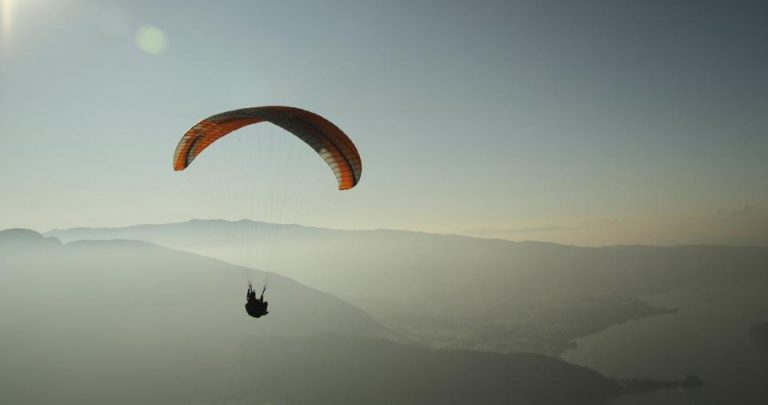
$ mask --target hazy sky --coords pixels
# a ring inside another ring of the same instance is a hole
[[[0,0],[0,228],[24,227],[42,230],[75,226],[111,226],[178,221],[193,218],[248,218],[342,228],[398,228],[502,238],[543,240],[583,245],[715,243],[768,245],[768,3],[764,1],[448,1],[214,1]],[[185,172],[172,172],[171,160],[176,141],[198,120],[223,110],[257,105],[292,105],[315,111],[335,122],[355,141],[363,157],[363,178],[357,189],[338,193],[333,175],[306,145],[272,125],[252,126],[214,145]]]

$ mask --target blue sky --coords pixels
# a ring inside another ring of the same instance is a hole
[[[0,212],[0,227],[27,227],[41,230],[73,226],[111,226],[184,220],[196,217],[280,221],[341,228],[396,228],[514,239],[532,239],[584,245],[712,243],[768,245],[768,7],[761,1],[287,1],[178,1],[0,0]],[[363,155],[364,175],[356,190],[337,192],[332,174],[307,146],[270,125],[252,126],[215,145],[185,173],[171,171],[172,151],[180,136],[199,119],[225,110],[257,105],[291,105],[316,111],[347,131]],[[161,31],[166,41],[153,54],[141,49],[147,26]]]

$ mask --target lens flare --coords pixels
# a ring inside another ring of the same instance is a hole
[[[147,53],[155,55],[163,54],[167,51],[169,44],[167,35],[163,31],[156,27],[152,26],[143,26],[136,32],[135,41],[138,48]]]

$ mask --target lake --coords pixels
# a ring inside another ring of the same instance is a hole
[[[647,394],[622,396],[611,401],[611,405],[674,404],[768,404],[768,346],[749,335],[749,327],[756,323],[768,321],[768,285],[753,283],[736,284],[730,285],[687,288],[641,297],[653,305],[678,309],[676,313],[643,319],[614,326],[600,333],[577,340],[578,347],[562,356],[567,361],[592,368],[608,376],[623,378],[679,379],[688,374],[696,374],[704,380],[704,386],[691,390],[668,390]]]

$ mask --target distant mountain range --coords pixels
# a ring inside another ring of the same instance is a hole
[[[360,310],[332,296],[278,275],[269,275],[270,315],[257,321],[247,317],[243,308],[245,282],[248,276],[263,279],[265,273],[228,264],[224,262],[139,241],[114,240],[61,243],[56,239],[25,230],[0,230],[0,403],[114,404],[265,403],[317,404],[348,403],[385,404],[458,403],[551,404],[589,404],[599,402],[624,391],[620,384],[593,371],[542,355],[485,353],[470,351],[444,351],[381,340],[390,333]]]
[[[58,325],[60,319],[78,323],[83,327],[98,329],[107,327],[126,332],[132,328],[145,329],[147,325],[173,324],[189,329],[189,333],[210,333],[216,329],[268,336],[305,336],[323,333],[340,333],[368,336],[385,336],[387,331],[363,311],[329,294],[310,288],[283,276],[237,266],[191,253],[177,251],[140,241],[115,240],[109,241],[81,241],[62,244],[56,239],[25,230],[0,230],[0,257],[2,269],[0,288],[0,310],[9,305],[30,318],[17,321],[46,328],[50,325]],[[249,278],[256,281],[259,289],[263,280],[269,280],[266,298],[270,303],[270,315],[253,322],[244,311],[245,292]],[[4,318],[4,327],[10,322]]]
[[[571,345],[573,339],[594,333],[614,324],[651,315],[668,313],[670,309],[652,307],[641,300],[640,295],[695,284],[767,281],[768,247],[681,246],[677,247],[619,246],[588,248],[536,242],[519,242],[390,230],[346,231],[248,221],[193,220],[181,223],[98,229],[80,228],[47,232],[63,241],[125,239],[140,240],[221,259],[232,263],[266,269],[336,295],[362,308],[376,319],[400,333],[433,346],[505,351],[536,351],[544,353],[559,353]]]

